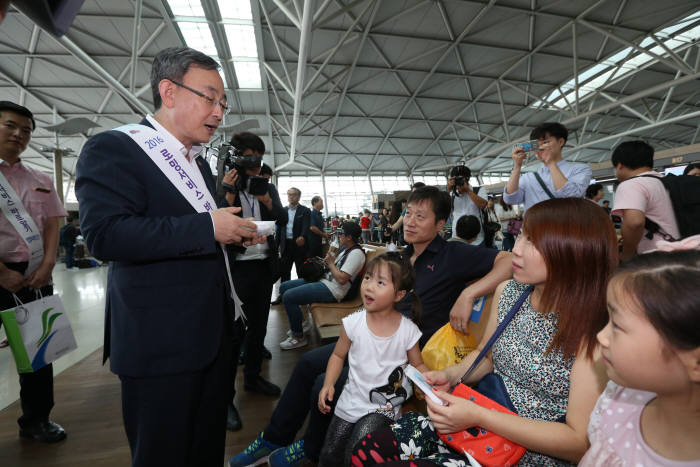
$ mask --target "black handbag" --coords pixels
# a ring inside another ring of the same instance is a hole
[[[307,258],[301,266],[301,270],[299,276],[307,282],[315,282],[320,280],[328,270],[328,268],[324,260],[318,257],[311,257]]]
[[[496,222],[486,222],[484,226],[484,228],[486,235],[491,236],[495,235],[497,232],[501,230],[501,226],[500,223]]]

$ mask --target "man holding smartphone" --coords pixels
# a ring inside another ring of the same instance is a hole
[[[538,142],[538,148],[535,152],[538,159],[545,165],[534,172],[521,175],[522,166],[527,154],[521,145],[514,146],[512,153],[514,168],[506,185],[503,195],[503,200],[510,205],[524,204],[524,212],[533,205],[551,198],[583,197],[586,189],[590,182],[592,171],[587,164],[564,161],[562,157],[562,149],[567,140],[568,131],[561,123],[550,122],[544,123],[533,129],[529,138]]]

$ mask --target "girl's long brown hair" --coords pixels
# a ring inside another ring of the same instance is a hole
[[[566,356],[574,356],[584,345],[588,358],[592,357],[596,344],[596,335],[607,323],[606,300],[606,290],[608,282],[618,263],[618,248],[616,234],[610,218],[604,210],[589,201],[578,198],[555,198],[534,205],[527,212],[524,219],[523,230],[544,259],[547,269],[547,276],[539,308],[542,313],[556,312],[558,317],[558,329],[548,350],[558,349]]]

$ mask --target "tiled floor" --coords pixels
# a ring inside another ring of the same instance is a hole
[[[54,270],[54,292],[60,296],[72,325],[78,346],[76,350],[58,360],[54,365],[54,375],[59,374],[102,346],[104,317],[105,289],[107,273],[107,267],[102,267],[86,269],[66,270],[65,264],[58,264]],[[0,349],[0,411],[19,398],[19,384],[16,368],[9,348]],[[0,330],[0,339],[4,338],[4,330]]]

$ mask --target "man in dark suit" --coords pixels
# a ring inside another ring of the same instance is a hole
[[[298,275],[301,270],[301,266],[308,255],[308,235],[310,224],[311,210],[307,207],[299,204],[301,192],[298,188],[291,188],[287,191],[288,203],[287,209],[288,215],[288,223],[286,228],[279,228],[280,250],[282,260],[281,279],[282,282],[290,280],[292,264],[294,264]],[[280,303],[280,297],[274,303]]]
[[[266,239],[257,236],[255,223],[234,215],[241,209],[232,207],[217,209],[206,199],[213,201],[214,179],[197,146],[211,138],[228,109],[218,64],[206,55],[188,48],[172,48],[161,51],[155,58],[150,79],[156,111],[137,124],[98,134],[86,142],[77,164],[76,192],[80,205],[81,228],[92,255],[110,262],[107,287],[104,358],[110,357],[110,368],[121,379],[123,418],[134,466],[220,466],[224,456],[226,406],[232,390],[230,378],[233,337],[242,325],[230,302],[235,293],[231,288],[221,244],[258,244]],[[170,164],[158,165],[169,155]]]

